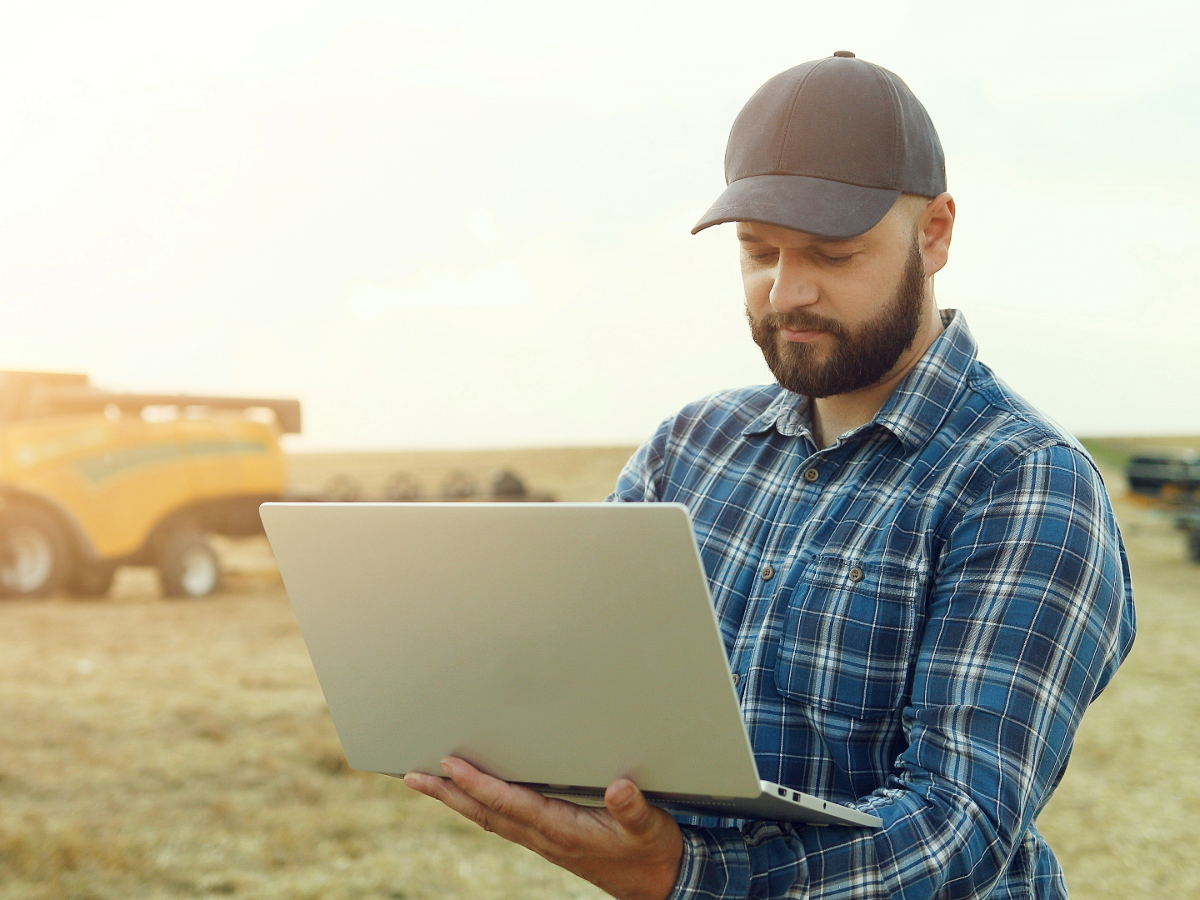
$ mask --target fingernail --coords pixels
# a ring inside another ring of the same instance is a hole
[[[452,762],[450,758],[444,758],[440,761],[440,765],[444,772],[448,775],[452,774]]]
[[[634,785],[627,783],[618,789],[614,797],[614,802],[618,805],[625,805],[634,799],[635,792]]]

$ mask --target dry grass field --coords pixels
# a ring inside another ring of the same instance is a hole
[[[285,596],[260,543],[223,548],[233,574],[222,596],[203,602],[163,602],[148,570],[124,570],[107,601],[58,600],[0,604],[0,900],[232,897],[261,898],[480,898],[595,898],[603,895],[528,853],[481,832],[389,778],[348,771]],[[1039,824],[1062,855],[1075,898],[1200,897],[1200,846],[1193,821],[1200,802],[1200,569],[1184,559],[1182,539],[1166,519],[1124,502],[1117,477],[1112,482],[1135,571],[1141,629],[1134,655],[1086,718],[1067,777]],[[536,491],[554,492],[560,499],[598,499],[608,491],[629,449],[613,448],[587,458],[586,451],[542,451],[436,459],[424,454],[299,460],[294,471],[318,486],[334,474],[354,474],[371,491],[401,467],[434,485],[451,470],[469,468],[483,480],[502,467],[515,468]]]

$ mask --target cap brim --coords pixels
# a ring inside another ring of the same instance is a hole
[[[715,224],[743,221],[773,225],[830,239],[844,239],[861,235],[876,225],[893,206],[903,192],[896,189],[866,187],[802,175],[757,175],[742,178],[731,183],[692,230],[692,234]]]

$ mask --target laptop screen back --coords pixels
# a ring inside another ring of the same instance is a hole
[[[507,781],[602,787],[621,775],[633,778],[644,790],[719,796],[753,796],[759,784],[687,512],[676,504],[282,504],[264,504],[261,515],[348,759],[354,768],[394,774],[417,770],[440,775],[439,758],[454,754]]]

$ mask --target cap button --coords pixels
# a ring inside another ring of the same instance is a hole
[[[833,56],[843,58],[855,58],[855,53],[851,51],[843,50],[839,50],[834,52]]]

